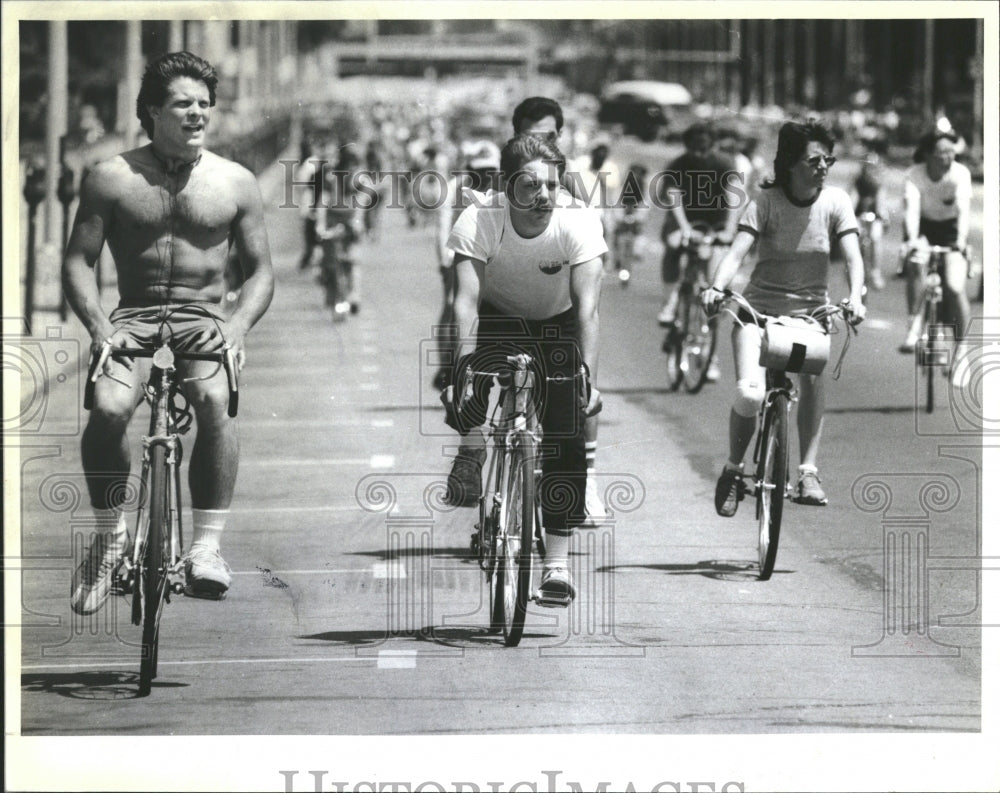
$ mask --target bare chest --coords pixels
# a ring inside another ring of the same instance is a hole
[[[158,184],[151,184],[145,179],[132,180],[127,190],[122,192],[116,204],[113,233],[158,237],[169,235],[199,241],[227,236],[238,211],[236,203],[220,185],[210,185],[206,180],[193,177],[187,179],[166,177]]]

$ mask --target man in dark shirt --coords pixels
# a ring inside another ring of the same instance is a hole
[[[686,151],[667,166],[666,172],[658,176],[658,197],[667,210],[661,236],[666,245],[661,272],[664,288],[664,305],[658,317],[659,324],[667,326],[674,322],[677,302],[677,285],[681,276],[681,255],[688,242],[697,235],[697,227],[705,227],[722,233],[727,238],[732,238],[742,205],[742,184],[734,160],[715,150],[715,136],[711,127],[702,123],[696,123],[687,129],[682,138]]]

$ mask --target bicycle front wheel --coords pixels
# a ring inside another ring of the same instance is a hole
[[[688,296],[683,305],[686,316],[684,320],[685,332],[682,339],[681,367],[685,389],[692,394],[701,390],[707,379],[709,369],[716,347],[716,323],[707,316],[697,301]]]
[[[678,390],[684,380],[684,340],[687,334],[688,312],[688,296],[684,293],[682,285],[678,300],[675,323],[667,329],[662,348],[667,358],[667,386],[671,392]]]
[[[926,305],[924,331],[917,357],[917,364],[923,366],[926,383],[926,398],[925,411],[929,414],[933,412],[934,406],[934,386],[936,357],[944,344],[943,334],[937,324],[937,317],[936,304],[932,301]]]
[[[500,532],[496,578],[497,599],[502,602],[504,639],[507,646],[516,646],[522,637],[531,587],[532,565],[532,546],[534,542],[535,484],[533,442],[529,434],[522,431],[514,438],[509,458],[509,478],[503,506],[503,524]]]
[[[152,680],[157,676],[157,667],[159,628],[163,607],[167,594],[170,557],[169,539],[170,535],[170,513],[169,504],[171,488],[170,471],[166,463],[166,448],[157,444],[151,448],[148,485],[148,529],[141,564],[141,585],[135,595],[142,597],[142,640],[139,685],[139,696],[146,696],[150,693]]]
[[[768,580],[772,575],[776,559],[783,509],[787,476],[788,442],[788,418],[789,404],[787,395],[780,393],[775,395],[765,414],[761,444],[756,471],[758,534],[759,580]]]

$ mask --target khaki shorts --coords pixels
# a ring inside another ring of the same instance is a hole
[[[197,349],[194,340],[206,330],[210,331],[225,323],[226,317],[216,304],[185,304],[176,306],[130,307],[120,307],[114,310],[109,318],[117,331],[125,331],[130,337],[130,346],[149,347],[167,341],[173,349],[180,351],[193,351]]]

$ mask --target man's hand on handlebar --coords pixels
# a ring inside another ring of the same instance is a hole
[[[205,352],[221,352],[228,349],[236,364],[237,372],[241,372],[244,366],[246,358],[245,347],[245,338],[246,332],[239,326],[230,321],[202,331],[194,340],[192,344],[193,349]]]
[[[129,336],[124,330],[112,329],[111,333],[106,336],[99,334],[92,337],[90,359],[99,361],[94,370],[108,376],[112,375],[111,365],[113,360],[111,354],[113,348],[124,348],[128,346]],[[133,359],[124,357],[117,360],[131,372],[134,364]]]

